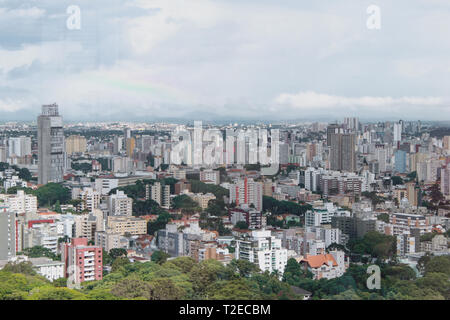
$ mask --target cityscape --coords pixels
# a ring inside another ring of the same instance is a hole
[[[6,292],[1,298],[22,297],[41,298],[67,295],[74,299],[277,299],[281,297],[300,300],[315,299],[448,299],[450,201],[450,128],[419,121],[402,121],[361,123],[358,118],[345,118],[335,123],[314,122],[285,125],[254,125],[226,124],[201,128],[199,124],[139,123],[97,123],[66,125],[58,104],[44,105],[34,124],[7,123],[3,125],[0,152],[0,175],[2,183],[0,233],[0,273],[21,272],[36,278],[40,290]],[[260,132],[271,126],[270,139],[255,139],[257,151],[278,154],[276,160],[263,166],[255,157],[251,142],[254,132]],[[205,144],[209,131],[222,133],[234,131],[239,139],[223,144],[221,138]],[[180,148],[179,134],[195,137],[199,130],[204,139],[187,143]],[[378,265],[379,280],[367,281],[373,275],[366,269]],[[206,163],[208,149],[213,158],[231,160]],[[173,164],[173,153],[178,153],[178,164]],[[276,164],[275,172],[268,170]]]
[[[411,65],[399,63],[401,53],[393,47],[395,66],[390,71],[381,67],[391,56],[378,63],[369,52],[374,48],[385,48],[386,32],[392,25],[383,8],[396,12],[395,6],[368,4],[334,16],[319,4],[304,6],[289,2],[256,5],[248,0],[240,4],[215,0],[200,0],[192,9],[179,1],[113,1],[109,8],[86,3],[54,5],[45,0],[40,7],[32,1],[0,1],[0,25],[10,22],[9,36],[0,31],[0,261],[0,300],[178,300],[176,314],[210,317],[222,310],[226,314],[273,315],[272,304],[223,305],[217,310],[190,301],[266,301],[293,300],[300,306],[319,300],[450,300],[450,117],[446,68],[418,68],[427,59],[445,59],[422,52],[432,50],[435,42],[448,45],[438,34],[414,40],[424,59]],[[281,48],[299,49],[282,35],[302,17],[310,24],[323,19],[331,24],[315,30],[334,44],[323,47],[304,35],[298,36],[309,58],[297,63],[305,53],[280,52]],[[251,22],[240,18],[251,8],[259,8]],[[268,20],[275,27],[258,30],[255,23]],[[355,63],[372,69],[348,67],[347,58],[355,56]],[[343,35],[363,20],[363,27],[347,38]],[[311,64],[318,71],[305,74],[299,70]],[[371,88],[369,73],[380,70]],[[151,37],[146,33],[152,26],[159,29]],[[417,16],[414,5],[405,14]],[[350,19],[359,10],[363,19]],[[354,47],[366,41],[370,48]],[[10,21],[21,21],[20,28]]]

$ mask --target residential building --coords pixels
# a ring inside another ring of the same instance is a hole
[[[84,238],[73,238],[70,243],[62,243],[62,261],[64,261],[65,267],[65,275],[69,280],[71,284],[79,284],[88,281],[102,280],[103,276],[103,263],[102,248],[98,246],[88,246],[88,239]]]
[[[85,137],[78,135],[70,135],[65,141],[65,148],[67,155],[77,154],[81,154],[87,151],[87,142]]]
[[[256,230],[252,231],[250,236],[244,236],[236,241],[236,259],[242,259],[253,263],[258,266],[261,271],[263,272],[267,271],[271,273],[276,271],[280,274],[283,274],[287,261],[287,249],[281,247],[281,239],[277,239],[276,237],[271,235],[271,231],[262,229],[264,230]]]
[[[260,182],[255,182],[253,179],[245,178],[244,179],[240,179],[234,184],[230,186],[230,203],[235,203],[237,207],[242,204],[245,204],[249,206],[253,205],[257,211],[262,211],[263,184]]]
[[[169,209],[170,207],[170,186],[168,185],[163,185],[159,182],[156,182],[152,185],[147,184],[146,187],[146,200],[150,199],[158,203],[162,208]]]
[[[108,212],[109,216],[132,216],[132,211],[133,199],[128,197],[123,191],[117,190],[116,193],[109,196],[108,199],[107,206],[108,204]]]
[[[16,215],[14,212],[10,211],[8,207],[0,204],[0,260],[8,260],[16,256],[17,240],[17,232]]]
[[[311,255],[307,254],[300,262],[304,267],[306,271],[307,270],[313,273],[313,279],[318,280],[323,278],[326,279],[332,279],[343,276],[349,265],[349,262],[345,260],[345,252],[336,250],[327,254]]]
[[[111,230],[112,233],[117,233],[121,235],[129,234],[132,235],[140,235],[147,234],[147,221],[143,219],[137,217],[127,216],[109,216],[107,219],[107,223],[106,225],[107,229]]]

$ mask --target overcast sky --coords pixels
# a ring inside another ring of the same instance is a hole
[[[339,120],[346,116],[357,116],[365,120],[392,119],[450,120],[450,0],[326,0],[316,1],[282,0],[72,0],[0,0],[0,120],[34,120],[43,104],[58,103],[65,120],[132,120],[153,121],[166,118],[184,118],[190,120],[233,119],[278,120]],[[373,3],[381,8],[381,30],[367,29],[368,7]],[[77,4],[81,10],[81,30],[69,30],[67,7]]]

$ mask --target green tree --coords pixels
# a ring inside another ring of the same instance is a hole
[[[23,251],[18,253],[20,256],[20,254],[25,255],[31,258],[44,257],[50,258],[50,259],[54,260],[58,260],[61,258],[49,249],[42,246],[33,246],[35,247],[27,248],[23,249]]]
[[[49,183],[37,189],[34,193],[37,197],[40,206],[47,206],[52,207],[58,200],[62,204],[66,204],[71,198],[71,194],[70,189],[62,186],[62,184],[56,183]]]
[[[171,216],[169,213],[165,212],[166,213],[159,214],[156,220],[154,221],[149,221],[147,224],[147,233],[150,235],[152,235],[157,231],[165,228],[166,224],[171,220]]]
[[[217,300],[256,300],[261,298],[257,291],[253,288],[251,286],[247,280],[241,279],[235,279],[237,280],[224,281],[216,282],[208,288],[208,299]]]
[[[18,263],[13,262],[9,262],[3,267],[3,271],[6,272],[17,273],[34,276],[37,275],[36,271],[35,271],[31,262],[27,261]]]
[[[119,257],[127,257],[127,250],[123,248],[112,248],[108,253],[110,257],[114,260],[118,258]]]
[[[182,299],[185,295],[185,291],[180,287],[175,284],[171,279],[163,278],[159,278],[150,282],[151,294],[151,300],[178,300]]]
[[[211,284],[220,279],[225,275],[226,271],[225,267],[219,262],[215,260],[206,260],[199,263],[194,266],[189,274],[190,280],[193,284],[194,293],[196,298],[204,298],[207,293],[207,289]]]
[[[403,179],[399,176],[392,176],[392,178],[391,179],[394,186],[396,185],[400,185],[404,184],[404,183]]]
[[[27,181],[31,181],[32,179],[32,175],[30,171],[26,168],[20,168],[19,171],[18,175],[20,179]]]
[[[246,260],[240,259],[233,259],[227,266],[227,268],[230,268],[234,273],[238,273],[240,277],[244,278],[249,277],[253,274],[259,272],[259,269],[257,265],[253,263]]]
[[[237,228],[243,230],[247,230],[249,227],[250,226],[246,223],[248,222],[242,221],[238,221],[235,226]]]
[[[192,214],[201,211],[201,209],[198,204],[198,203],[188,196],[186,195],[180,195],[173,198],[172,203],[172,207],[175,209],[181,209],[183,213],[190,214]]]
[[[122,298],[132,299],[137,298],[144,298],[150,301],[151,295],[151,288],[150,284],[144,281],[137,279],[129,278],[131,279],[124,279],[119,282],[112,287],[111,292],[113,295]]]
[[[130,264],[130,262],[128,258],[124,257],[118,257],[113,261],[111,269],[111,272],[115,272],[121,269],[121,268],[126,266]]]
[[[75,290],[63,287],[44,286],[33,289],[30,293],[29,300],[86,300],[86,296],[82,293]]]
[[[447,275],[448,276],[450,276],[450,256],[435,256],[430,259],[430,260],[425,266],[425,276],[429,273],[443,273]]]
[[[167,258],[170,257],[168,254],[163,251],[157,251],[153,252],[151,257],[151,261],[155,262],[159,264],[162,264],[167,261]]]

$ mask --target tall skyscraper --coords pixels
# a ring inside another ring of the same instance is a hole
[[[358,131],[360,126],[359,119],[354,117],[346,117],[348,118],[344,118],[344,124],[346,128],[352,131]]]
[[[133,137],[126,139],[126,145],[127,157],[132,157],[134,153],[134,150],[136,146],[136,141],[134,137]]]
[[[395,155],[395,172],[400,173],[405,173],[406,171],[406,160],[407,154],[405,151],[401,150],[396,150]]]
[[[401,121],[397,122],[399,123],[394,123],[394,142],[397,142],[402,140],[402,135],[403,125]]]
[[[334,134],[339,133],[341,130],[341,126],[337,124],[330,124],[327,128],[327,146],[331,146],[331,135]]]
[[[64,139],[63,124],[62,117],[59,115],[57,103],[52,105],[42,105],[42,114],[38,116],[38,184],[45,184],[49,182],[61,182],[63,179],[65,164]]]
[[[441,170],[441,191],[444,196],[449,196],[450,194],[450,165],[447,165],[447,168]]]
[[[328,139],[330,147],[330,169],[332,170],[353,172],[356,171],[356,167],[355,138],[355,134],[351,133],[342,133],[336,128],[329,128],[328,133]]]

